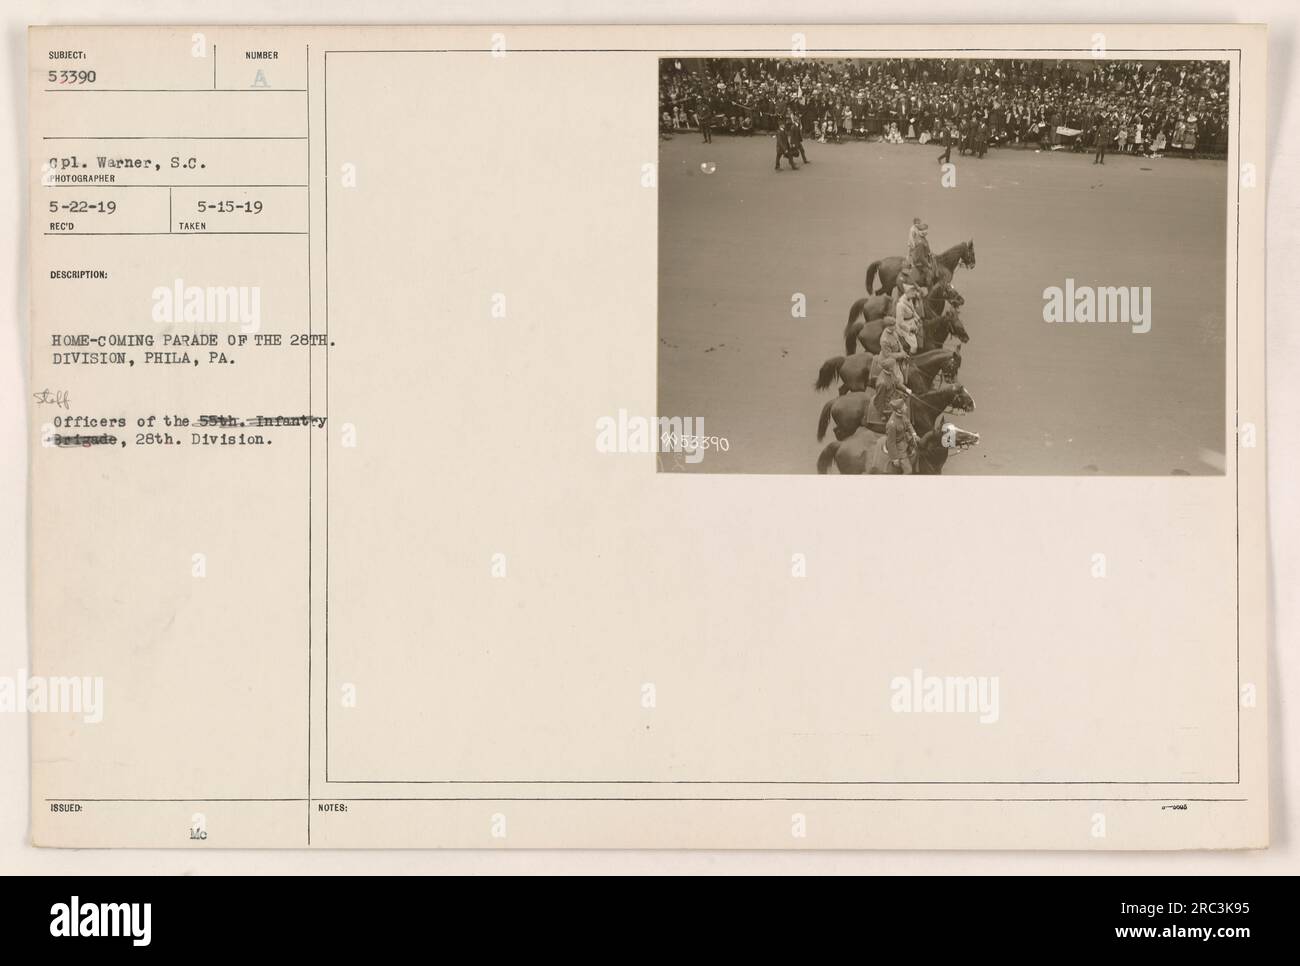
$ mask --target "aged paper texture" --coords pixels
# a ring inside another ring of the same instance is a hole
[[[1267,846],[1264,351],[1264,28],[1244,25],[930,27],[43,27],[30,30],[32,666],[8,684],[9,700],[31,703],[34,842],[61,847],[506,847],[1172,849]]]

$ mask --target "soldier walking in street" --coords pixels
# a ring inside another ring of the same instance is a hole
[[[791,148],[789,136],[786,123],[782,122],[778,127],[776,134],[776,154],[774,171],[781,171],[781,162],[783,158],[788,160],[792,170],[798,170]]]

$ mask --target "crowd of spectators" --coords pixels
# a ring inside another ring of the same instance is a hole
[[[1229,118],[1227,61],[927,59],[815,59],[811,58],[667,59],[660,61],[660,122],[664,131],[708,127],[740,135],[774,131],[780,122],[796,122],[804,135],[822,141],[877,139],[896,142],[941,140],[951,132],[997,146],[1092,146],[1099,130],[1108,137],[1111,150],[1144,154],[1226,155]]]

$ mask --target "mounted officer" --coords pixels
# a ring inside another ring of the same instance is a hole
[[[890,474],[910,475],[914,473],[914,460],[919,439],[906,412],[906,398],[898,396],[891,401],[890,413],[885,429],[885,448],[889,461],[886,472]]]
[[[880,351],[871,363],[877,389],[870,405],[878,419],[873,421],[879,423],[887,419],[894,401],[910,395],[902,369],[902,363],[906,356],[902,349],[894,318],[886,315],[880,341]]]
[[[910,229],[907,249],[909,277],[918,284],[928,286],[937,276],[937,266],[934,261],[928,241],[928,225],[922,222],[919,217],[914,217]]]
[[[897,321],[898,336],[908,354],[914,354],[922,344],[923,306],[924,292],[913,282],[903,282],[903,293],[895,303],[894,314]]]

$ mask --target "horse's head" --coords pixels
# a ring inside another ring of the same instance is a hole
[[[917,471],[926,475],[936,475],[941,474],[949,456],[968,450],[979,443],[979,434],[964,430],[940,416],[936,421],[933,429],[921,438],[918,448]]]
[[[954,387],[955,393],[948,408],[964,413],[972,412],[975,408],[975,404],[971,396],[962,384],[956,384]]]
[[[972,448],[980,442],[980,435],[960,428],[956,424],[949,422],[944,422],[940,428],[938,439],[941,445],[951,453],[957,453]]]
[[[940,279],[931,286],[927,294],[927,301],[933,301],[940,300],[958,305],[964,304],[964,300],[951,285],[948,280]]]
[[[959,314],[954,310],[948,320],[949,327],[951,334],[955,335],[963,344],[969,342],[970,338],[969,334],[960,318]]]
[[[961,348],[959,345],[952,353],[950,358],[942,364],[939,370],[939,374],[949,381],[955,381],[962,363]]]

